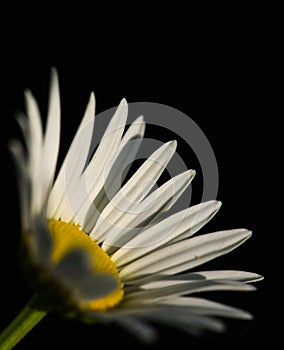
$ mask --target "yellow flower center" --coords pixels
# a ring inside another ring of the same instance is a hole
[[[49,227],[53,243],[51,259],[54,264],[58,264],[68,253],[77,248],[82,248],[90,255],[92,263],[91,267],[95,273],[99,273],[110,274],[117,279],[119,287],[106,296],[95,300],[82,303],[79,300],[78,305],[81,309],[97,311],[104,311],[118,304],[122,300],[124,292],[122,283],[121,283],[117,269],[107,253],[87,235],[84,231],[80,230],[79,226],[66,223],[61,221],[53,220],[49,220]]]

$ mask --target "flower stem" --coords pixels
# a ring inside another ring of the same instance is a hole
[[[0,335],[0,350],[10,350],[36,326],[47,313],[47,311],[37,309],[35,306],[37,298],[35,295],[19,313],[13,321],[4,329]]]

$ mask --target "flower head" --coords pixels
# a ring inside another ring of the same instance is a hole
[[[17,140],[12,141],[10,147],[17,166],[23,238],[30,274],[47,306],[52,304],[65,314],[78,317],[89,322],[115,322],[133,332],[143,340],[152,340],[156,334],[152,324],[158,322],[169,324],[195,334],[203,330],[223,331],[224,324],[219,317],[250,319],[251,315],[246,311],[194,296],[198,292],[220,290],[247,291],[256,289],[250,284],[263,278],[258,274],[242,271],[189,271],[208,261],[231,251],[248,239],[252,233],[246,229],[233,229],[193,236],[219,211],[221,202],[213,200],[192,206],[169,216],[165,215],[190,184],[195,175],[195,170],[188,170],[177,175],[153,191],[153,185],[159,178],[175,152],[176,142],[171,140],[157,149],[137,170],[128,180],[126,170],[134,160],[144,135],[145,125],[141,115],[126,129],[128,109],[126,101],[122,99],[96,150],[92,142],[95,125],[95,99],[92,93],[84,116],[59,172],[55,178],[60,141],[60,101],[57,72],[52,70],[48,113],[46,126],[43,130],[39,108],[31,92],[26,92],[26,116],[21,116],[18,120],[23,132],[24,144]]]

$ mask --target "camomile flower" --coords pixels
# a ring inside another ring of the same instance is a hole
[[[248,229],[232,229],[199,235],[195,235],[219,210],[221,202],[213,200],[201,203],[167,216],[169,210],[191,183],[195,175],[195,170],[188,170],[175,176],[154,190],[153,187],[175,153],[176,141],[170,141],[155,150],[134,173],[128,180],[126,171],[134,160],[144,135],[145,125],[141,115],[126,129],[128,109],[125,99],[120,102],[97,148],[93,143],[95,123],[95,97],[91,95],[84,115],[73,141],[57,174],[57,161],[60,143],[60,99],[57,73],[53,68],[51,76],[50,93],[46,125],[43,129],[38,105],[30,90],[25,93],[26,113],[17,118],[23,133],[24,142],[13,140],[9,146],[15,161],[19,191],[23,249],[28,277],[36,291],[35,296],[0,337],[4,349],[10,349],[43,318],[49,310],[56,310],[66,317],[75,317],[89,323],[115,323],[125,328],[144,341],[154,340],[156,336],[155,324],[162,323],[196,334],[206,330],[219,332],[224,330],[223,318],[252,319],[251,314],[240,309],[202,298],[202,292],[215,291],[250,291],[256,289],[251,283],[263,279],[260,275],[250,272],[233,270],[215,271],[195,270],[201,265],[236,248],[252,236]]]

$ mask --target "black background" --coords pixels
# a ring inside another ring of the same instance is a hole
[[[207,269],[240,269],[258,273],[265,276],[264,281],[257,283],[257,292],[243,293],[227,292],[210,294],[209,297],[250,311],[256,318],[252,321],[226,321],[229,330],[223,335],[207,335],[202,338],[195,338],[171,328],[159,326],[160,338],[158,342],[150,346],[143,345],[125,331],[115,327],[96,326],[92,327],[60,319],[55,315],[49,315],[18,345],[18,349],[35,349],[57,345],[63,346],[83,344],[79,348],[97,347],[98,340],[110,346],[128,346],[156,348],[169,344],[188,346],[224,346],[257,343],[260,337],[270,337],[270,306],[267,292],[270,279],[269,261],[274,258],[269,249],[269,241],[273,232],[269,231],[268,198],[271,192],[270,181],[271,158],[269,146],[274,120],[269,114],[270,70],[268,53],[273,50],[264,11],[259,13],[254,10],[235,12],[227,8],[227,16],[212,16],[210,12],[184,16],[182,10],[166,15],[159,9],[150,16],[147,10],[140,20],[136,11],[130,16],[113,18],[105,13],[94,12],[90,19],[62,16],[54,27],[55,18],[51,16],[43,23],[44,14],[27,19],[23,15],[20,22],[15,17],[2,32],[1,97],[1,127],[2,201],[4,205],[2,221],[2,230],[0,325],[1,329],[11,320],[30,297],[30,292],[19,271],[20,262],[17,255],[20,229],[16,183],[11,160],[5,146],[9,139],[20,135],[13,117],[17,111],[23,109],[23,90],[28,87],[33,91],[44,111],[46,107],[50,68],[56,67],[59,74],[62,102],[62,154],[66,151],[79,122],[91,91],[95,92],[97,103],[97,113],[114,106],[124,97],[130,102],[157,102],[176,108],[192,118],[204,132],[213,147],[219,168],[219,185],[218,198],[224,204],[215,218],[201,231],[208,232],[221,229],[244,227],[253,230],[253,236],[243,245],[228,255],[207,264]],[[149,130],[147,134],[161,140],[161,135],[154,130]],[[181,155],[188,158],[188,150],[177,148]],[[199,187],[198,173],[195,181]],[[9,26],[18,28],[14,32]]]

